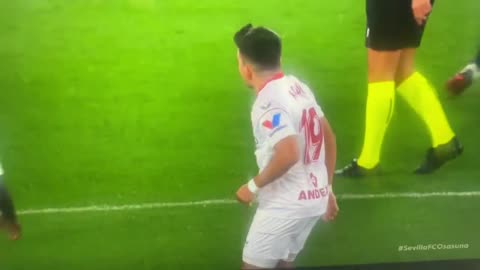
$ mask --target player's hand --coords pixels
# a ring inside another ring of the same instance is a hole
[[[323,220],[327,222],[332,221],[335,219],[339,211],[339,208],[337,202],[336,197],[333,192],[330,192],[326,211],[322,218],[323,218]]]
[[[429,15],[432,10],[431,0],[412,0],[412,8],[414,17],[418,25],[422,25],[426,22]]]
[[[243,184],[238,190],[236,194],[237,200],[241,203],[245,204],[249,206],[252,204],[255,198],[255,196],[248,188],[247,184]]]

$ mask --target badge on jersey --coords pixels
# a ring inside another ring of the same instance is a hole
[[[272,116],[274,117],[270,120],[265,120],[262,124],[264,127],[270,130],[272,130],[280,126],[281,117],[281,113],[278,113]]]
[[[265,115],[261,122],[262,127],[267,136],[271,137],[287,127],[288,120],[287,115],[281,111],[275,109]]]

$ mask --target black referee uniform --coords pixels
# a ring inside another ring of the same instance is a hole
[[[418,25],[414,17],[412,7],[412,0],[366,0],[367,25],[366,42],[366,47],[378,51],[390,51],[411,48],[419,48],[424,31],[425,25]],[[431,0],[433,6],[434,0]]]

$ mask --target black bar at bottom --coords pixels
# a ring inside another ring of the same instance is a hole
[[[295,268],[298,270],[480,270],[480,259],[471,259],[467,260],[455,260],[435,261],[413,262],[395,263],[373,264],[368,264],[345,266],[337,266],[317,267]]]

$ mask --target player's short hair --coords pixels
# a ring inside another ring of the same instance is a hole
[[[281,63],[282,43],[281,38],[274,32],[264,27],[255,27],[251,24],[248,24],[241,28],[234,36],[234,41],[239,50],[240,54],[246,58],[259,68],[265,70],[275,69],[279,68]]]

